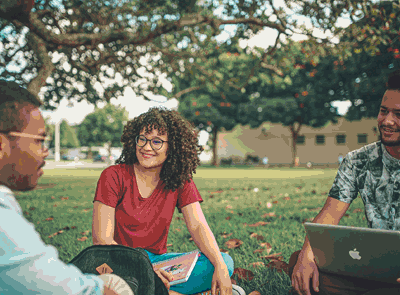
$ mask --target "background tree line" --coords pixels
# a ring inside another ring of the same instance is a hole
[[[387,73],[398,67],[399,53],[399,4],[391,1],[376,2],[363,0],[326,2],[314,1],[285,1],[286,8],[278,6],[272,1],[194,1],[188,4],[184,1],[92,1],[4,1],[0,2],[0,39],[2,46],[0,61],[4,66],[0,71],[0,77],[15,80],[36,94],[42,93],[46,108],[56,108],[61,98],[85,100],[95,104],[121,95],[124,88],[130,86],[139,96],[147,91],[179,99],[179,111],[199,129],[210,130],[214,155],[213,163],[217,165],[216,150],[217,133],[222,130],[228,131],[240,124],[256,128],[266,121],[283,124],[291,130],[293,141],[293,161],[296,155],[296,139],[303,126],[320,127],[337,120],[337,111],[330,103],[336,100],[349,100],[353,103],[345,118],[351,120],[376,116],[378,105],[383,93]],[[277,34],[273,44],[267,48],[240,46],[240,41],[247,40],[265,28],[273,29]],[[298,21],[300,16],[305,18],[316,28],[330,31],[339,39],[339,43],[313,36],[312,31]],[[97,144],[101,141],[115,142],[110,137],[102,138],[91,129],[77,131],[85,145]],[[231,36],[224,39],[217,38],[226,26],[232,24],[237,26]],[[353,23],[347,28],[338,27],[337,19],[346,15]],[[172,83],[173,89],[170,93],[161,86],[159,76],[163,76]],[[306,41],[294,42],[289,38],[298,31],[309,37]]]

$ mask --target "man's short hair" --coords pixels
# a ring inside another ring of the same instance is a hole
[[[387,90],[400,90],[400,70],[397,70],[389,74],[388,80],[387,83]]]
[[[17,83],[9,81],[0,80],[0,131],[20,131],[27,125],[26,116],[30,111],[42,105],[41,101],[37,97],[31,93],[27,89],[20,87]],[[22,110],[26,110],[26,114],[23,114],[22,115]],[[28,107],[25,109],[23,108]]]

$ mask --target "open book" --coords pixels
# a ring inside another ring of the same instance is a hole
[[[155,263],[153,263],[154,270],[162,269],[168,272],[174,276],[174,280],[170,282],[171,286],[178,284],[183,283],[187,281],[200,255],[199,250],[195,250],[179,256],[170,259]]]

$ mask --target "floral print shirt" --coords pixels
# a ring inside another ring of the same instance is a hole
[[[348,153],[339,167],[337,174],[329,194],[329,196],[343,202],[350,203],[360,194],[362,200],[365,206],[365,213],[369,228],[385,229],[388,230],[400,230],[400,160],[393,157],[388,153],[384,145],[379,141]]]

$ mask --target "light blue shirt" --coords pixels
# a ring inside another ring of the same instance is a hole
[[[103,294],[104,283],[101,279],[94,275],[84,274],[72,264],[66,264],[58,258],[58,252],[56,248],[52,246],[44,244],[39,235],[35,230],[34,226],[23,217],[22,210],[10,189],[0,185],[0,295],[12,295],[16,294],[27,295],[39,294],[58,295],[70,294],[83,295],[99,295]]]

